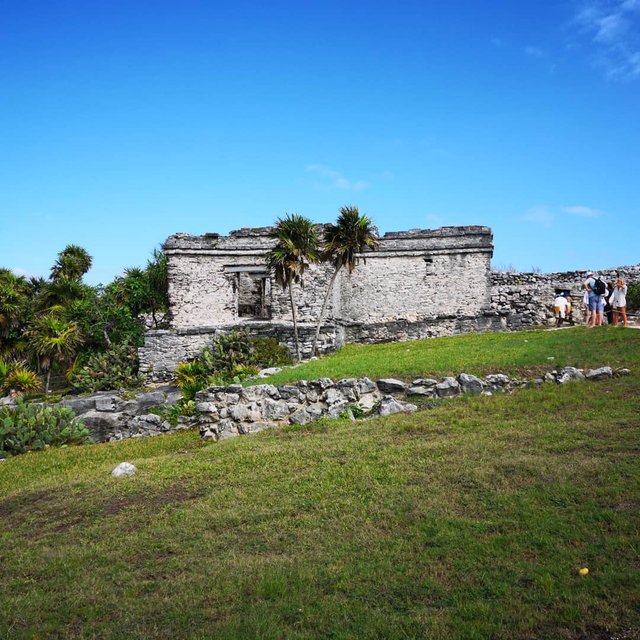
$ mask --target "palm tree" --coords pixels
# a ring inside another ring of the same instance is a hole
[[[316,355],[321,326],[330,294],[339,271],[345,267],[350,275],[358,263],[358,255],[368,248],[375,248],[377,244],[377,228],[369,217],[359,213],[358,208],[354,206],[341,207],[336,225],[329,225],[324,231],[324,245],[322,255],[323,261],[331,261],[334,266],[334,271],[330,280],[323,302],[317,325],[313,344],[312,353]],[[367,260],[363,256],[363,261]]]
[[[21,320],[28,304],[29,285],[24,277],[16,275],[8,269],[0,268],[0,338],[7,338],[11,330],[21,324]]]
[[[80,280],[85,273],[89,270],[92,264],[92,258],[86,250],[80,246],[71,244],[58,254],[57,259],[51,271],[51,278],[55,280],[64,277],[74,280]]]
[[[276,239],[276,244],[269,252],[267,256],[267,266],[274,271],[276,282],[282,286],[283,290],[288,289],[293,321],[296,356],[300,361],[300,353],[296,312],[296,305],[294,301],[293,284],[299,284],[303,286],[304,273],[310,264],[319,260],[319,241],[316,227],[313,222],[303,216],[294,213],[277,220],[276,226],[269,233],[269,237]]]
[[[83,340],[77,323],[63,320],[55,313],[51,313],[36,320],[27,331],[30,347],[39,360],[40,367],[47,372],[45,390],[48,394],[52,364],[58,362],[63,365],[72,361],[78,347],[82,344]]]

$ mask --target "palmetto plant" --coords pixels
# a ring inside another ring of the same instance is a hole
[[[37,357],[42,370],[47,372],[45,391],[49,391],[51,367],[54,362],[63,365],[72,361],[83,339],[78,326],[75,322],[69,322],[62,319],[55,314],[51,314],[38,318],[27,331],[30,348]]]
[[[298,214],[287,214],[284,218],[278,219],[275,227],[270,231],[269,236],[276,240],[276,244],[269,252],[267,256],[267,265],[274,273],[276,282],[284,289],[288,290],[292,314],[296,352],[296,357],[300,361],[300,354],[296,310],[293,288],[294,284],[304,285],[304,273],[311,263],[317,262],[320,257],[319,240],[316,226],[307,218]]]
[[[336,224],[325,227],[322,260],[332,262],[334,266],[334,271],[328,285],[318,319],[312,352],[315,356],[322,322],[330,294],[339,271],[344,267],[351,275],[358,262],[358,255],[366,250],[377,247],[377,228],[369,217],[359,213],[358,208],[354,206],[341,207]]]
[[[30,370],[24,361],[10,361],[0,358],[0,396],[4,395],[10,391],[14,391],[20,394],[27,393],[32,393],[41,389],[41,382],[37,374]]]

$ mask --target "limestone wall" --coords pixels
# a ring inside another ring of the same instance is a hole
[[[505,319],[507,329],[515,329],[547,324],[553,321],[553,305],[556,289],[570,290],[572,297],[574,316],[578,322],[582,321],[582,297],[584,292],[582,285],[585,279],[585,271],[572,271],[552,273],[507,273],[495,272],[491,274],[491,309]],[[628,283],[640,281],[640,265],[624,266],[599,271],[598,275],[608,283],[622,277]]]
[[[338,322],[391,322],[399,320],[416,320],[455,313],[475,314],[490,304],[489,271],[492,249],[492,234],[488,227],[447,227],[441,229],[386,233],[375,252],[363,254],[355,271],[351,275],[342,269],[335,283],[326,317]],[[164,245],[169,265],[169,293],[174,329],[181,330],[248,322],[238,310],[246,296],[240,290],[251,278],[265,278],[265,306],[269,311],[263,318],[277,323],[290,321],[291,312],[288,292],[278,287],[266,271],[265,255],[275,242],[267,236],[267,229],[242,229],[227,237],[210,234],[206,236],[174,235]],[[316,322],[334,267],[326,265],[311,265],[306,274],[304,286],[294,286],[298,320],[303,324]]]
[[[295,341],[292,323],[253,322],[240,324],[226,325],[218,327],[180,330],[154,330],[145,332],[145,345],[138,350],[141,372],[147,379],[159,382],[172,380],[174,372],[178,364],[195,358],[200,350],[212,340],[217,334],[235,329],[248,329],[255,337],[275,337],[279,342],[287,347],[291,353],[295,355]],[[322,327],[317,348],[321,354],[336,350],[345,344],[344,330],[332,324],[327,324]],[[312,347],[316,328],[316,324],[300,324],[298,333],[300,349],[302,358],[309,358],[312,354]]]

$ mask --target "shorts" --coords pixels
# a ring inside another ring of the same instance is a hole
[[[592,311],[603,312],[604,308],[604,302],[602,296],[595,294],[589,293],[589,311],[594,312]]]

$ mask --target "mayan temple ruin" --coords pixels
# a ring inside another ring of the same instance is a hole
[[[546,323],[555,290],[567,290],[579,296],[583,273],[527,274],[492,272],[493,235],[487,226],[463,226],[384,233],[376,250],[362,254],[352,275],[343,269],[336,280],[322,326],[319,349],[323,354],[350,342],[380,342],[433,337],[473,331],[508,330]],[[171,322],[170,329],[146,331],[145,344],[139,351],[142,372],[155,381],[169,378],[179,362],[191,359],[217,332],[244,327],[259,336],[274,336],[293,351],[293,327],[288,293],[278,286],[266,265],[266,254],[276,241],[268,237],[269,228],[244,228],[224,236],[212,232],[201,236],[178,234],[169,237],[162,246],[168,258]],[[313,264],[305,275],[304,287],[295,286],[301,354],[310,357],[317,319],[334,266],[327,264]],[[636,279],[639,274],[639,267],[621,267],[605,273]]]

